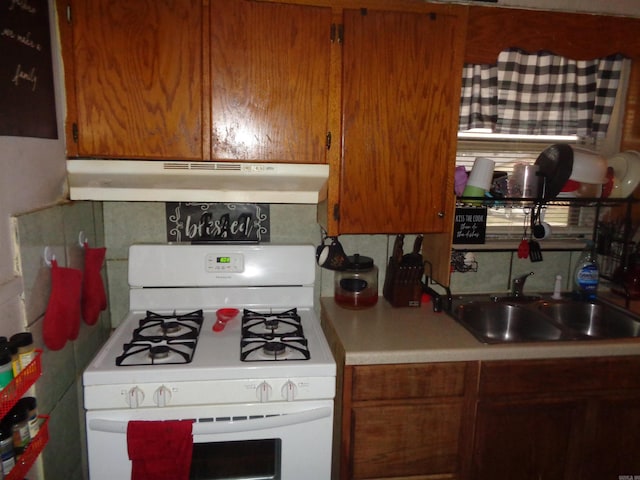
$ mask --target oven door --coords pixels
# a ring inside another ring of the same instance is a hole
[[[129,420],[144,420],[151,421],[195,419],[192,430],[194,444],[190,480],[238,480],[242,479],[263,480],[271,479],[290,480],[330,480],[333,412],[333,400],[301,402],[187,407],[174,407],[116,410],[98,410],[86,412],[88,452],[90,480],[131,479],[131,464],[127,451],[127,424]]]

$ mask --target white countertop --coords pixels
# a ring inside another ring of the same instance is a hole
[[[488,360],[608,356],[629,355],[640,355],[640,339],[579,341],[522,343],[487,345],[480,342],[446,313],[433,313],[431,302],[418,307],[394,308],[382,296],[374,307],[360,310],[345,309],[336,304],[332,297],[322,297],[321,302],[323,327],[330,344],[337,344],[344,352],[345,364],[350,365]]]

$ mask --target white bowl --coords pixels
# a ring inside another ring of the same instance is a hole
[[[573,154],[573,164],[571,174],[569,178],[577,182],[589,184],[602,184],[607,183],[606,172],[607,174],[607,160],[599,154],[583,148],[572,146]]]
[[[625,198],[632,194],[640,182],[640,153],[636,151],[628,151],[619,153],[608,159],[608,165],[614,169],[614,183],[610,198]]]

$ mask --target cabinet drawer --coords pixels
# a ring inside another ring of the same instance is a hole
[[[358,407],[353,409],[352,436],[353,440],[352,479],[399,477],[418,475],[446,474],[457,471],[458,453],[458,444],[462,415],[462,400],[454,400],[449,402],[430,405],[406,405],[375,407]]]
[[[462,396],[464,392],[466,365],[463,361],[454,363],[420,364],[379,365],[357,366],[353,368],[353,388],[352,401],[421,398],[451,396]]]
[[[640,389],[640,357],[631,356],[629,357],[606,357],[509,361],[482,362],[480,369],[480,396],[514,394],[576,392],[603,390]]]

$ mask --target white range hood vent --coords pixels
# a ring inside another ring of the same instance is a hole
[[[101,160],[84,159],[66,161],[71,200],[120,201],[202,202],[261,203],[286,203],[317,204],[326,198],[329,165],[305,164],[245,163],[210,162],[113,160]]]

